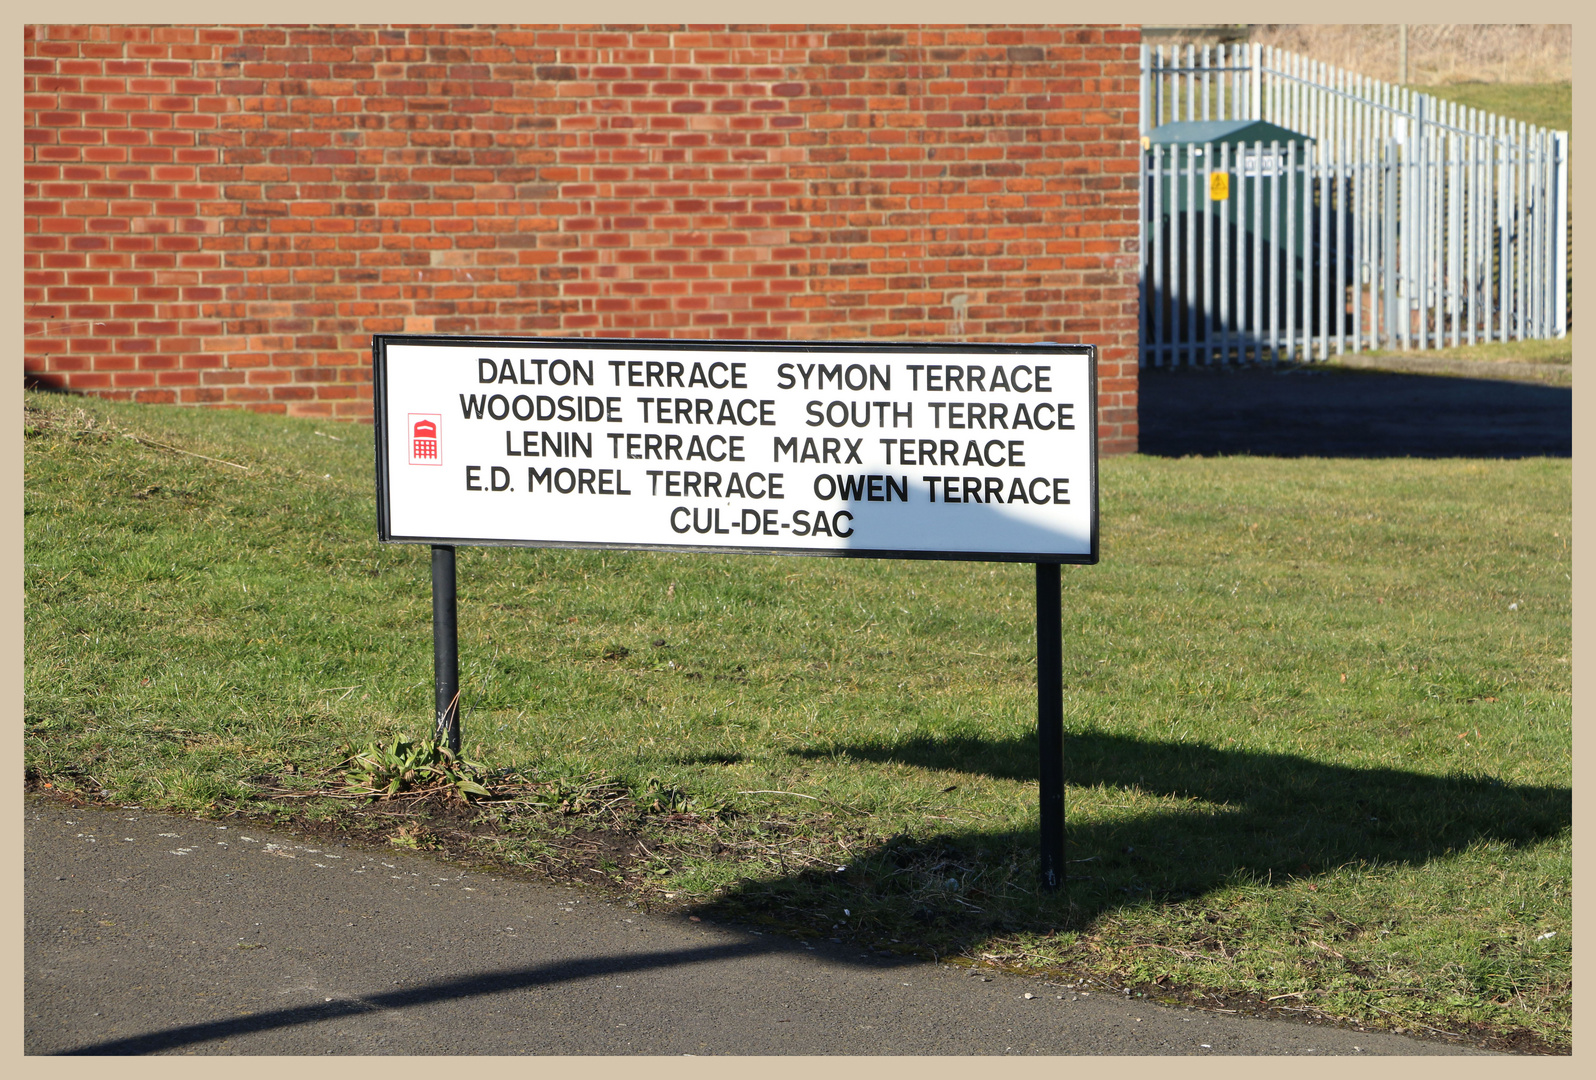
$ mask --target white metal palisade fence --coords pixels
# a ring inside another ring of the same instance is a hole
[[[1466,107],[1257,44],[1142,48],[1140,113],[1144,152],[1141,225],[1141,364],[1147,365],[1324,360],[1334,353],[1383,348],[1420,349],[1567,335],[1569,323],[1568,135]],[[1160,124],[1184,120],[1262,120],[1306,136],[1280,145],[1150,145],[1146,136]],[[1216,172],[1237,179],[1228,192],[1211,186]]]

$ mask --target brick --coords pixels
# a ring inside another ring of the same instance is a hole
[[[928,340],[952,336],[949,297],[974,295],[962,336],[985,340],[1086,336],[1101,346],[1101,445],[1105,453],[1134,450],[1136,442],[1136,27],[867,27],[820,30],[700,27],[668,34],[639,28],[25,27],[25,303],[33,305],[29,347],[50,345],[50,369],[74,391],[191,405],[370,419],[369,333],[421,332],[593,334],[604,336]],[[61,322],[61,334],[34,337],[34,323]],[[91,334],[61,320],[97,323]]]

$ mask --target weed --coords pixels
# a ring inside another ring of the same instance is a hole
[[[469,802],[472,796],[490,797],[492,792],[478,780],[485,767],[458,757],[446,746],[435,740],[412,740],[397,735],[390,744],[373,744],[352,756],[346,776],[348,793],[376,797],[392,796],[404,792],[424,792],[442,789],[453,792],[463,801]]]

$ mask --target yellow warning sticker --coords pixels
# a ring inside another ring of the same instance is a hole
[[[1228,173],[1214,173],[1210,178],[1210,201],[1223,201],[1229,198],[1229,178]]]

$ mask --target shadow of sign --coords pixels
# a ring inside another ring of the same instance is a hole
[[[1085,928],[1097,915],[1124,904],[1191,898],[1245,876],[1287,879],[1354,862],[1417,865],[1483,840],[1523,846],[1551,839],[1571,826],[1571,789],[1509,784],[1488,776],[1432,776],[1400,770],[1329,765],[1294,756],[1086,733],[1067,739],[1066,778],[1076,788],[1102,785],[1206,803],[1203,809],[1159,812],[1109,823],[1072,824],[1067,835],[1071,879],[1066,891],[1045,899],[1026,924],[963,901],[940,900],[948,876],[976,879],[994,867],[1036,860],[1035,830],[963,830],[919,840],[897,837],[856,853],[843,875],[833,867],[805,870],[770,881],[743,882],[700,911],[712,918],[736,919],[753,908],[769,911],[841,887],[864,903],[907,899],[916,918],[954,948],[979,945],[994,933]],[[102,1041],[64,1052],[70,1055],[128,1055],[164,1052],[228,1037],[318,1023],[364,1013],[412,1008],[443,1000],[489,997],[535,987],[657,968],[684,966],[794,948],[778,938],[618,957],[601,955],[467,976],[358,998],[280,1009]],[[1030,782],[1038,775],[1035,737],[995,740],[963,736],[797,749],[797,757],[837,756]],[[914,962],[911,958],[873,956],[872,964]],[[961,894],[981,900],[978,889]]]
[[[1348,863],[1415,865],[1482,840],[1531,845],[1554,837],[1571,824],[1571,789],[1507,784],[1491,776],[1435,776],[1395,769],[1329,765],[1306,758],[1088,733],[1065,736],[1064,771],[1069,786],[1120,788],[1198,804],[1203,808],[1162,811],[1106,824],[1068,820],[1069,887],[1036,931],[1083,925],[1105,910],[1139,899],[1193,897],[1241,878],[1273,879],[1321,873]],[[1003,865],[1035,866],[1035,831],[953,831],[929,841],[892,840],[850,859],[844,888],[861,896],[906,895],[933,885],[940,866],[960,862],[975,873]],[[1034,732],[1021,739],[912,738],[888,744],[862,743],[791,751],[801,757],[838,756],[1034,783],[1039,779],[1039,743]],[[708,911],[731,919],[836,887],[836,868],[821,868],[765,883],[742,883]],[[960,535],[976,538],[1007,512],[1002,505],[931,506],[918,488],[911,510],[919,527],[936,531],[957,511]],[[958,928],[972,946],[992,931],[1017,927],[945,904],[928,906],[926,917]],[[1034,875],[1022,869],[1012,880],[1027,881]]]
[[[1259,366],[1204,369],[1143,369],[1139,389],[1141,453],[1166,457],[1244,454],[1281,457],[1450,457],[1507,458],[1571,456],[1572,428],[1571,389],[1495,380],[1319,368]]]
[[[188,1025],[95,1043],[64,1052],[59,1056],[136,1055],[156,1053],[230,1037],[313,1024],[366,1013],[396,1011],[441,1001],[489,997],[537,987],[667,967],[677,967],[775,951],[791,946],[773,942],[748,942],[628,956],[596,956],[517,969],[481,973],[390,992],[245,1015],[228,1019]]]
[[[1055,901],[1030,910],[1034,925],[1016,925],[1013,905],[1001,916],[938,898],[939,884],[951,874],[963,885],[1005,865],[1020,867],[1012,880],[1027,881],[1026,865],[1036,860],[1033,830],[954,830],[929,839],[894,838],[855,855],[843,876],[833,867],[810,870],[774,881],[743,883],[708,910],[728,915],[804,902],[845,878],[845,889],[862,899],[919,903],[916,916],[963,946],[975,946],[995,932],[1083,929],[1103,912],[1131,903],[1188,900],[1240,880],[1283,880],[1325,872],[1347,864],[1416,866],[1483,841],[1524,847],[1552,839],[1571,826],[1571,789],[1506,783],[1491,776],[1434,776],[1397,769],[1329,765],[1293,755],[1222,749],[1195,743],[1160,742],[1091,732],[1066,736],[1065,777],[1071,788],[1113,787],[1195,804],[1097,823],[1071,818],[1067,830],[1068,885]],[[966,736],[815,747],[791,751],[800,758],[834,757],[976,774],[1030,783],[1037,779],[1036,737],[995,740]]]

